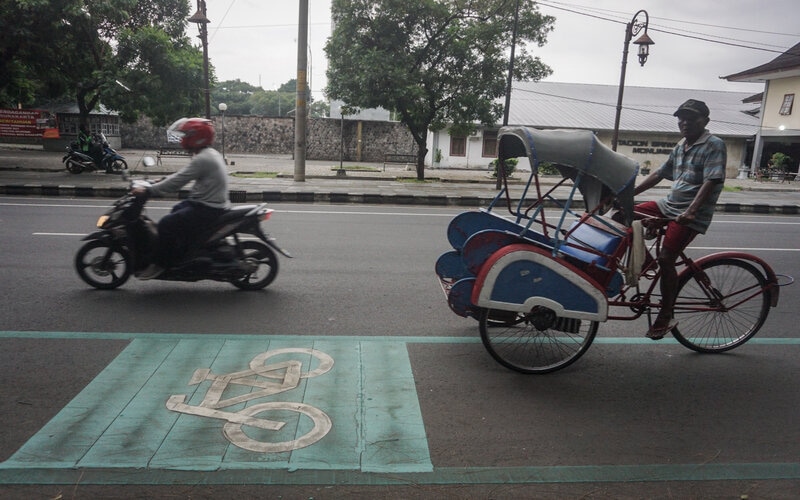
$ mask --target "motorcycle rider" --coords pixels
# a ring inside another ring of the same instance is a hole
[[[168,128],[168,135],[179,137],[181,146],[193,156],[190,163],[184,168],[147,188],[134,188],[133,194],[139,196],[150,195],[158,197],[177,192],[189,182],[194,181],[187,199],[176,204],[170,213],[161,218],[158,224],[158,250],[152,263],[138,274],[139,279],[152,279],[158,277],[165,269],[176,264],[185,254],[199,234],[230,207],[226,166],[221,154],[211,147],[215,136],[213,124],[210,120],[199,118],[180,118]]]
[[[103,149],[103,145],[94,140],[94,136],[90,134],[85,124],[81,124],[79,127],[78,140],[78,146],[80,151],[91,158],[98,166],[103,166],[103,158],[104,154]],[[110,175],[114,173],[110,163],[105,165],[105,173]]]

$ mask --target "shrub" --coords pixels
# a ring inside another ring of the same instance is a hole
[[[505,172],[507,177],[510,177],[516,169],[518,162],[518,158],[510,158],[505,160]],[[489,163],[489,165],[493,172],[493,177],[498,177],[498,160],[496,159]]]

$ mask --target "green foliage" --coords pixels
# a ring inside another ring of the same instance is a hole
[[[0,10],[3,14],[0,24],[0,105],[32,104],[35,98],[41,100],[74,99],[84,117],[101,102],[121,111],[124,118],[133,119],[139,111],[153,114],[157,121],[187,114],[199,108],[201,101],[202,57],[185,34],[189,3],[184,0],[0,0]],[[132,91],[127,91],[117,84],[118,79]]]
[[[515,171],[518,164],[518,158],[509,158],[505,160],[505,171],[506,177],[510,177]],[[497,178],[499,174],[498,169],[499,162],[495,158],[489,165],[493,172],[493,177]]]
[[[788,171],[789,167],[791,166],[792,158],[785,154],[780,152],[776,152],[771,156],[770,161],[772,168],[779,169],[779,170]]]
[[[559,171],[553,163],[547,162],[540,162],[538,165],[538,175],[560,175]]]
[[[290,115],[296,107],[296,80],[292,79],[283,84],[275,91],[266,91],[262,88],[238,80],[219,82],[212,91],[212,102],[218,103],[223,102],[229,107],[226,113],[236,115],[256,115],[277,117]],[[312,98],[309,102],[309,116],[316,117],[328,116],[329,106],[322,102],[315,102]]]
[[[379,3],[356,0],[332,0],[332,12],[335,28],[325,48],[329,60],[327,93],[330,98],[343,100],[349,107],[364,108],[382,107],[397,112],[402,123],[408,127],[420,151],[427,152],[427,132],[449,125],[468,127],[478,123],[492,125],[501,115],[500,99],[505,93],[510,43],[512,36],[515,3],[504,0],[486,0],[479,2],[462,2],[454,0],[388,0]],[[518,80],[537,80],[549,74],[551,70],[528,51],[528,44],[543,45],[555,19],[540,14],[535,2],[519,2],[520,7],[514,77]],[[424,179],[424,167],[421,162],[417,166],[417,178]]]

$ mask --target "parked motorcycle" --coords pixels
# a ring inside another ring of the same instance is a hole
[[[268,220],[273,212],[264,204],[236,206],[222,214],[210,229],[199,239],[202,243],[192,248],[181,262],[167,269],[155,279],[191,282],[205,280],[228,282],[243,290],[256,290],[264,288],[274,280],[278,271],[276,251],[291,259],[290,254],[278,246],[275,239],[262,231],[259,222]],[[130,277],[148,267],[156,253],[158,242],[157,225],[143,212],[147,198],[129,193],[115,201],[112,208],[97,220],[99,230],[88,235],[83,240],[87,242],[77,251],[74,262],[78,274],[83,281],[97,289],[114,289],[124,284]],[[149,181],[132,181],[131,188],[148,186]]]
[[[79,174],[85,171],[89,171],[102,170],[111,173],[124,173],[128,168],[125,158],[110,146],[104,134],[93,134],[93,141],[100,149],[97,155],[93,155],[82,152],[77,142],[72,142],[66,149],[66,153],[62,160],[66,168],[70,173]]]

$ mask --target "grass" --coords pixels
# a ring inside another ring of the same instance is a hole
[[[441,180],[438,178],[425,178],[424,180],[420,180],[415,177],[398,177],[394,180],[398,182],[411,183],[417,183],[422,184],[439,182]]]
[[[375,167],[367,166],[355,166],[351,165],[349,166],[343,166],[342,169],[349,171],[359,171],[374,172],[378,172],[381,170]],[[341,167],[335,166],[331,167],[331,171],[339,171]]]
[[[744,189],[740,186],[724,186],[723,189],[723,191],[728,192],[739,192],[743,190]]]
[[[234,177],[249,178],[276,178],[279,174],[276,172],[237,172],[230,174]]]

